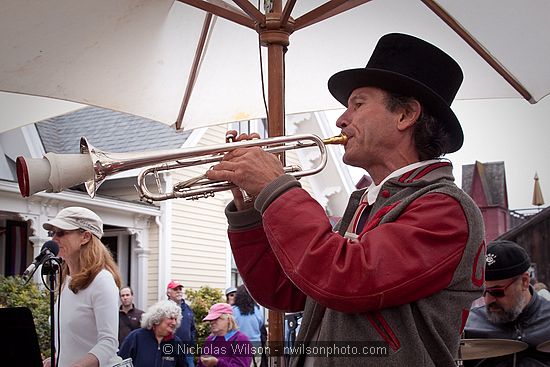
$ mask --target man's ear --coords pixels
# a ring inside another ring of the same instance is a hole
[[[402,107],[400,118],[397,125],[398,130],[402,131],[407,129],[413,126],[416,122],[420,116],[422,110],[422,106],[416,99],[412,99],[411,101],[407,103],[406,107]]]
[[[530,281],[530,276],[528,272],[526,272],[521,275],[522,287],[524,289],[529,289]]]

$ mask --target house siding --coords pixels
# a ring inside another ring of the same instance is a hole
[[[179,279],[187,288],[198,288],[205,285],[215,288],[223,289],[229,284],[227,255],[230,255],[227,234],[227,222],[224,212],[225,207],[233,197],[229,191],[217,192],[213,198],[194,200],[177,199],[172,202],[172,231],[171,274],[173,279]],[[198,143],[197,146],[209,146],[219,144],[225,140],[226,126],[222,125],[209,128]],[[212,164],[208,164],[204,166],[195,166],[173,172],[172,183],[186,180],[203,174]],[[295,151],[289,151],[286,156],[287,164],[300,165],[299,159]],[[305,177],[300,180],[303,186],[307,191],[312,192],[308,179]]]
[[[213,198],[194,200],[179,199],[173,201],[172,205],[171,268],[172,278],[180,280],[186,287],[195,289],[207,285],[214,288],[223,289],[228,282],[226,257],[228,253],[227,222],[224,213],[224,208],[231,199],[230,192],[218,192]],[[223,143],[225,139],[226,125],[208,128],[198,143],[197,146],[209,146]],[[211,164],[201,166],[195,166],[173,172],[172,184],[204,174]]]
[[[155,221],[150,221],[148,242],[149,246],[148,248],[149,252],[148,264],[147,273],[148,271],[147,284],[147,307],[148,307],[158,301],[159,289],[159,241],[159,229]]]

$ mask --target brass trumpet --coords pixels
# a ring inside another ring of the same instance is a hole
[[[108,177],[116,173],[138,168],[148,167],[139,173],[136,187],[141,200],[151,202],[177,198],[197,199],[214,196],[215,192],[225,191],[235,187],[231,182],[208,180],[204,175],[174,185],[171,192],[163,192],[160,182],[159,172],[212,163],[220,162],[227,153],[238,148],[261,147],[264,151],[275,154],[291,150],[313,147],[317,147],[321,155],[319,165],[304,171],[298,166],[290,166],[284,167],[285,172],[298,178],[319,173],[327,164],[326,144],[345,144],[347,138],[344,134],[323,140],[315,135],[309,134],[293,135],[262,139],[248,140],[205,147],[197,147],[182,149],[128,153],[113,153],[100,151],[94,147],[83,136],[80,141],[80,154],[61,154],[49,153],[42,159],[33,159],[17,158],[17,174],[21,194],[26,197],[40,191],[58,192],[84,182],[88,194],[93,198],[101,183]],[[157,184],[158,194],[151,193],[146,184],[147,175],[153,175]]]

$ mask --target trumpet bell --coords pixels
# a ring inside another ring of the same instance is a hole
[[[48,153],[42,158],[31,158],[17,157],[16,162],[16,170],[20,192],[23,197],[27,197],[41,191],[52,192],[61,192],[63,189],[77,185],[94,178],[94,169],[89,156],[81,154],[64,154]],[[87,192],[93,197],[89,191]]]

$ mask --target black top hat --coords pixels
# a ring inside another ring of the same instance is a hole
[[[450,138],[444,153],[451,153],[459,150],[463,143],[463,133],[459,122],[450,106],[463,80],[463,74],[461,68],[451,57],[435,46],[421,39],[405,34],[392,33],[384,36],[379,40],[372,55],[365,68],[345,70],[335,74],[328,80],[328,87],[333,96],[346,107],[350,94],[357,88],[369,86],[378,87],[387,91],[417,98],[431,114],[438,118],[444,126]]]
[[[507,279],[514,277],[523,273],[529,269],[531,262],[526,250],[514,242],[506,240],[497,240],[490,243],[487,247],[485,274],[485,279],[490,281]]]

